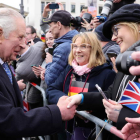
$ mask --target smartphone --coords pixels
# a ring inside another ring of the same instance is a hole
[[[102,95],[104,99],[108,100],[105,94],[99,86],[97,83],[95,86],[98,90],[101,95]]]
[[[34,64],[32,65],[31,66],[31,67],[36,66],[36,67],[38,66]]]
[[[49,4],[49,8],[52,9],[59,9],[59,5],[56,3],[51,3],[53,4]]]
[[[54,48],[48,48],[48,54],[49,52],[52,56],[53,54]]]
[[[110,59],[111,57],[115,57],[116,59],[117,55],[118,54],[111,52],[113,53],[107,53],[108,58]]]

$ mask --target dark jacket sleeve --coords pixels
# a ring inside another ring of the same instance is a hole
[[[84,97],[84,101],[82,105],[78,106],[83,110],[84,109],[89,110],[93,110],[104,109],[104,107],[102,101],[103,98],[99,92],[91,92],[89,93],[83,93]],[[108,91],[104,91],[104,92],[108,99],[111,98],[112,90],[112,88],[113,84],[112,84],[116,75],[117,74],[113,71],[109,72],[111,73],[106,74],[106,79],[105,77],[104,81],[105,79],[104,84],[105,82],[104,86],[105,88],[104,89]]]
[[[52,104],[57,104],[58,101],[60,97],[65,96],[66,96],[68,95],[64,93],[63,90],[63,86],[65,78],[65,77],[67,74],[66,68],[59,76],[54,83],[48,86],[47,91],[47,98],[49,103]]]
[[[135,118],[140,117],[140,114],[139,114],[128,108],[124,106],[123,107],[120,112],[117,123],[116,124],[117,129],[121,130],[123,126],[127,123],[125,119],[127,117],[131,118]]]
[[[24,111],[21,107],[14,107],[7,98],[4,97],[3,93],[0,92],[0,109],[2,113],[1,112],[0,119],[0,133],[3,135],[10,137],[21,137],[32,136],[45,135],[57,132],[59,131],[57,130],[61,130],[62,125],[62,121],[61,116],[59,109],[56,105],[47,106],[34,109],[31,110],[26,113]]]

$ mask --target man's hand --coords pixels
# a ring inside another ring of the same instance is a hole
[[[130,122],[128,123],[123,127],[121,131],[123,135],[123,139],[126,140],[135,140],[133,139],[138,140],[140,140],[140,118],[126,118],[126,121]]]
[[[49,5],[52,3],[48,3],[44,8],[42,16],[44,17],[42,18],[47,18],[48,17],[48,13],[53,10],[49,8]]]
[[[65,100],[69,97],[67,96],[62,96],[59,100],[57,104],[58,108],[59,107],[61,114],[62,120],[65,121],[72,119],[74,117],[76,108],[76,105],[75,105],[69,109],[68,110],[67,106],[69,102],[69,100]]]
[[[23,79],[18,81],[17,81],[20,91],[24,90],[26,88],[26,84],[23,83]]]
[[[103,100],[103,104],[105,108],[105,111],[107,115],[108,119],[109,119],[114,122],[117,122],[119,114],[122,108],[123,108],[121,104],[118,104],[118,103],[114,101],[109,99],[109,101],[106,101],[104,98]]]

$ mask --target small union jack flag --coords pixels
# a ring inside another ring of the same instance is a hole
[[[129,81],[126,87],[122,93],[122,94],[118,102],[119,103],[131,109],[140,114],[140,83]]]

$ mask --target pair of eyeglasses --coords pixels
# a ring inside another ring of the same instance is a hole
[[[78,48],[82,51],[85,51],[86,49],[92,47],[88,44],[86,44],[84,43],[79,46],[78,46],[74,43],[71,44],[72,48],[72,49],[77,50]]]
[[[117,24],[113,26],[112,31],[113,35],[117,36],[118,35],[118,31],[120,28],[120,24]]]
[[[33,34],[31,33],[26,33],[26,35]]]

